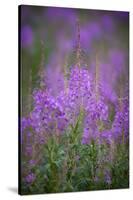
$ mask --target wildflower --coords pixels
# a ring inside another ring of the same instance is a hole
[[[34,160],[29,160],[29,165],[32,167],[34,167],[36,163],[36,161]]]
[[[28,47],[32,45],[33,41],[33,32],[30,26],[26,25],[27,26],[22,27],[21,34],[21,41],[22,47],[26,48],[28,45]]]
[[[30,173],[25,177],[25,181],[29,184],[31,184],[35,181],[36,177],[34,173]]]
[[[111,179],[111,175],[109,171],[107,170],[105,170],[105,182],[109,185],[111,185],[112,181]]]

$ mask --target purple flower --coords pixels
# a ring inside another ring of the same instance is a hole
[[[111,179],[111,175],[109,171],[107,170],[105,170],[105,182],[109,185],[111,185],[112,181]]]
[[[32,168],[33,167],[36,165],[36,161],[34,160],[29,160],[29,164]]]
[[[112,140],[114,137],[114,135],[113,130],[105,130],[101,132],[100,133],[100,141],[103,141],[101,142],[105,141],[109,144],[111,144]]]
[[[29,184],[32,184],[35,180],[36,179],[36,175],[34,173],[30,173],[25,177],[25,181]]]
[[[32,157],[32,147],[33,146],[29,145],[25,147],[25,155],[30,157],[31,155]]]
[[[115,24],[112,17],[108,15],[104,15],[101,19],[101,23],[102,27],[108,34],[111,33],[112,35],[112,31],[113,32],[115,28]]]
[[[22,47],[26,48],[27,47],[31,46],[33,42],[33,32],[30,26],[29,25],[25,25],[27,26],[22,27],[21,32],[21,43]]]
[[[65,82],[63,75],[61,77],[62,81],[56,82],[58,87],[58,92],[48,84],[50,83],[46,81],[46,89],[38,89],[34,90],[33,95],[33,109],[30,114],[31,117],[23,118],[22,123],[23,131],[27,130],[26,131],[26,135],[28,143],[30,143],[30,138],[32,130],[34,133],[34,142],[40,144],[44,144],[47,140],[46,138],[58,132],[58,134],[63,134],[68,127],[72,124],[75,124],[79,115],[82,110],[84,116],[83,119],[83,127],[82,144],[89,144],[93,139],[97,142],[106,142],[110,144],[112,140],[116,140],[120,138],[123,130],[127,138],[128,134],[129,117],[128,106],[128,101],[127,104],[123,100],[123,110],[119,110],[116,93],[113,98],[109,96],[111,92],[113,88],[107,88],[110,92],[109,94],[106,94],[104,90],[103,84],[99,83],[97,86],[98,90],[98,94],[96,94],[95,85],[95,77],[90,75],[89,70],[83,66],[80,67],[76,66],[71,66],[69,73],[69,75],[66,80],[67,84],[66,88],[61,84]],[[115,109],[115,113],[114,118],[112,122],[109,121],[109,105],[108,101],[113,102]],[[30,144],[28,144],[26,148],[26,153],[29,157],[33,153]],[[106,129],[106,125],[108,121],[110,128]],[[49,73],[46,72],[45,77],[49,78]],[[59,75],[58,70],[57,75],[57,81]],[[101,130],[100,124],[103,124]],[[31,133],[28,128],[32,129]]]
[[[82,142],[80,143],[84,144],[88,144],[90,141],[90,139],[89,128],[85,128],[84,131],[82,138]]]
[[[30,117],[25,118],[24,116],[21,121],[21,132],[23,132],[28,128],[31,126],[31,121]]]

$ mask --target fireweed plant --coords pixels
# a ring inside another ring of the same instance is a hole
[[[84,191],[106,189],[127,188],[129,184],[128,148],[129,126],[129,108],[127,87],[121,91],[121,95],[112,100],[111,95],[106,95],[104,86],[100,80],[100,70],[98,60],[98,53],[96,53],[95,73],[90,72],[87,66],[81,64],[80,29],[78,21],[77,26],[77,35],[76,62],[67,68],[65,66],[63,72],[55,74],[57,82],[56,86],[58,92],[54,91],[54,82],[52,87],[49,83],[50,74],[43,71],[41,73],[40,86],[34,89],[30,100],[32,103],[29,114],[21,119],[21,154],[22,158],[21,167],[21,173],[22,177],[21,184],[21,194],[51,193],[61,192]],[[111,94],[112,90],[107,93]]]

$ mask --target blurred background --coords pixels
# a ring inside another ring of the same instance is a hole
[[[118,96],[123,97],[126,87],[128,87],[129,75],[129,13],[120,11],[93,10],[83,9],[61,8],[51,7],[29,6],[24,5],[20,7],[20,36],[21,70],[22,112],[23,116],[28,114],[31,109],[32,93],[33,89],[39,86],[40,77],[44,75],[43,72],[44,70],[51,75],[51,86],[52,84],[56,86],[56,74],[64,71],[65,67],[69,68],[75,63],[77,43],[77,29],[76,25],[77,19],[79,20],[80,28],[81,61],[82,65],[87,67],[91,73],[95,73],[96,54],[98,54],[99,72],[100,81],[104,86],[106,95],[111,95],[112,101]]]

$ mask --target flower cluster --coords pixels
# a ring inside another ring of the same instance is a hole
[[[86,114],[84,122],[84,132],[82,140],[82,143],[86,144],[90,142],[92,138],[93,139],[95,140],[100,138],[98,137],[101,137],[101,133],[100,130],[101,124],[102,126],[104,121],[105,123],[108,119],[108,106],[104,103],[104,99],[102,98],[98,100],[97,100],[93,98],[88,104],[87,108],[86,109]]]
[[[63,131],[67,124],[67,120],[62,105],[58,103],[58,101],[54,97],[50,95],[48,91],[39,90],[34,93],[34,108],[31,115],[32,124],[34,129],[36,133],[47,132],[47,134],[52,134],[55,130],[56,128],[59,132]]]
[[[36,177],[34,173],[30,173],[25,177],[25,181],[29,184],[31,184],[35,181]]]
[[[127,104],[123,104],[123,109],[124,110],[120,111],[117,106],[118,102],[116,104],[116,111],[113,122],[109,122],[108,104],[106,102],[106,96],[99,91],[98,98],[95,92],[94,80],[93,79],[89,72],[89,70],[84,67],[73,66],[70,70],[69,76],[64,78],[63,83],[67,82],[67,86],[62,88],[56,96],[51,94],[51,91],[48,89],[38,89],[33,92],[33,109],[27,119],[25,118],[22,119],[22,132],[29,126],[31,126],[34,133],[35,133],[35,137],[38,143],[44,143],[47,137],[53,134],[62,134],[70,124],[74,124],[81,110],[84,112],[84,117],[83,122],[84,126],[83,130],[82,143],[87,144],[92,140],[103,140],[110,141],[113,139],[117,139],[124,131],[124,134],[128,135],[128,106],[124,106]],[[106,129],[104,125],[106,122],[111,124],[111,129]],[[27,148],[27,154],[31,154],[31,148],[29,145]],[[98,87],[102,92],[102,87],[98,83]],[[29,131],[26,137],[30,137]]]

